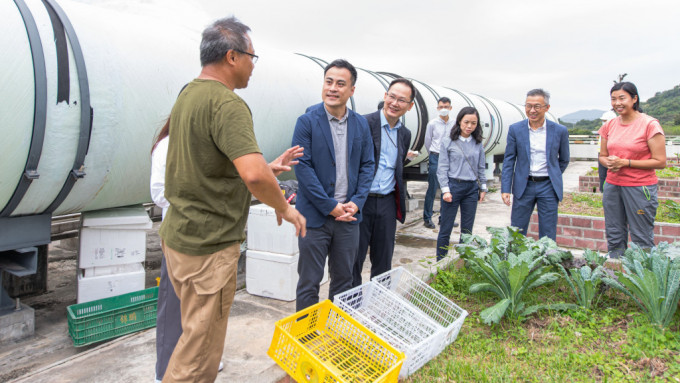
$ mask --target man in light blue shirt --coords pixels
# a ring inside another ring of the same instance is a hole
[[[411,82],[401,77],[393,80],[384,96],[384,106],[376,112],[364,116],[368,122],[373,140],[375,164],[375,175],[362,211],[363,218],[360,224],[360,232],[359,245],[353,272],[353,286],[358,286],[362,284],[361,272],[370,246],[371,278],[391,269],[396,229],[396,221],[404,222],[405,214],[406,187],[403,178],[403,166],[409,151],[411,133],[400,121],[401,117],[412,108],[415,95],[415,88]]]
[[[370,189],[370,193],[381,194],[385,195],[394,191],[395,181],[395,171],[398,152],[397,143],[398,137],[397,130],[402,128],[401,121],[397,120],[396,124],[392,127],[387,120],[384,113],[380,113],[381,135],[381,142],[378,161],[378,167]]]

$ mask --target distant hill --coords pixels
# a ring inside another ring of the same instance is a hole
[[[663,126],[672,125],[680,125],[680,85],[677,85],[672,89],[657,93],[646,101],[641,103],[641,107],[645,113],[658,119]]]
[[[582,110],[570,113],[559,118],[561,119],[559,120],[570,123],[574,123],[578,122],[582,120],[588,120],[588,121],[592,120],[599,119],[605,111],[603,110],[598,110]]]

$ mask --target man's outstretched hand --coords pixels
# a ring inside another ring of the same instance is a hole
[[[297,158],[303,157],[304,148],[297,145],[288,149],[277,158],[273,161],[268,164],[270,168],[273,172],[275,176],[277,176],[284,172],[291,170],[293,166],[298,164]]]

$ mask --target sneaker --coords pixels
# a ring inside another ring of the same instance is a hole
[[[220,363],[218,367],[218,372],[220,372],[224,369],[224,365],[222,361],[220,361]]]
[[[435,226],[432,221],[428,220],[427,220],[425,221],[424,222],[424,226],[429,229],[434,229],[435,227]]]

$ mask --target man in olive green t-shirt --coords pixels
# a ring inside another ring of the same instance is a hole
[[[296,164],[304,149],[292,147],[270,164],[266,163],[256,142],[251,112],[247,105],[233,90],[246,87],[257,57],[248,34],[248,27],[233,17],[219,20],[203,32],[201,47],[201,73],[180,94],[171,112],[168,155],[166,164],[165,195],[170,205],[160,230],[169,278],[180,301],[182,332],[162,381],[214,381],[223,350],[229,311],[235,294],[237,265],[252,193],[256,198],[275,209],[279,223],[284,219],[296,226],[296,234],[305,235],[305,218],[285,201],[274,176]]]

